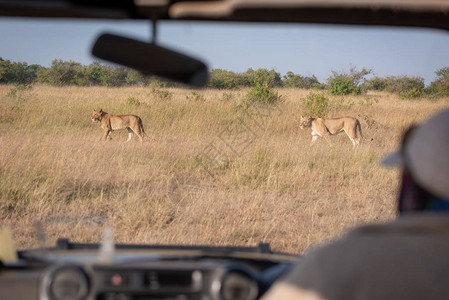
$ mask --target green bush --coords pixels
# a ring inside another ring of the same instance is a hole
[[[449,67],[444,67],[435,72],[437,76],[436,80],[431,83],[430,86],[427,87],[424,92],[427,94],[438,97],[447,96],[449,96]]]
[[[244,85],[240,74],[234,73],[235,72],[219,69],[215,69],[210,72],[209,81],[209,87],[219,89],[234,89],[236,88]]]
[[[359,100],[358,104],[364,106],[371,106],[379,102],[380,101],[376,98],[374,98],[366,97],[365,100]]]
[[[377,76],[373,78],[368,80],[363,84],[363,88],[367,90],[380,91],[384,91],[387,89],[388,83],[386,78],[382,78]]]
[[[30,65],[24,62],[12,62],[8,60],[4,60],[4,59],[0,57],[0,83],[28,84],[33,83],[36,79],[38,70],[43,67],[34,64]]]
[[[53,59],[51,67],[47,70],[46,79],[48,84],[57,86],[80,85],[78,86],[88,85],[89,81],[88,73],[87,72],[87,68],[79,63],[72,61],[64,61],[60,59]]]
[[[7,98],[8,97],[15,100],[13,106],[12,104],[11,110],[15,112],[12,116],[11,114],[10,122],[17,118],[21,118],[22,114],[25,110],[26,104],[32,97],[31,91],[33,87],[32,86],[31,84],[17,84],[15,87],[11,88],[7,94]]]
[[[328,92],[332,95],[347,95],[351,94],[358,95],[362,93],[362,86],[364,82],[367,75],[371,74],[372,70],[367,69],[363,68],[361,71],[357,71],[355,68],[351,68],[349,73],[347,73],[332,71],[332,76],[328,78],[327,82],[327,86]]]
[[[410,89],[399,93],[400,98],[405,99],[411,99],[421,97],[423,94],[423,89],[421,88],[412,88]]]
[[[341,76],[340,77],[334,78],[328,81],[328,90],[331,95],[347,95],[352,94],[357,95],[361,94],[362,89],[361,88],[361,87],[355,85],[349,78],[345,78]]]
[[[128,105],[132,105],[137,106],[141,105],[141,102],[136,98],[132,97],[128,97],[126,100],[126,104]]]
[[[221,101],[229,101],[233,100],[234,97],[232,93],[226,93],[226,92],[222,94]]]
[[[273,70],[263,69],[252,70],[250,67],[245,73],[241,74],[243,82],[247,86],[252,86],[254,87],[258,85],[265,86],[269,88],[282,86],[282,81],[279,73]]]
[[[151,94],[152,98],[158,101],[164,101],[171,100],[173,97],[173,93],[168,90],[157,88],[153,86],[151,90]]]
[[[29,91],[34,87],[30,84],[17,84],[15,87],[11,88],[7,94],[7,96],[14,99],[23,97],[22,96],[23,92]]]
[[[345,110],[347,110],[351,108],[355,105],[355,103],[352,99],[348,98],[341,97],[340,99],[333,99],[333,101],[331,101],[332,106],[338,111]]]
[[[256,86],[249,91],[245,96],[245,100],[246,100],[248,104],[256,103],[263,104],[274,104],[279,101],[280,101],[281,97],[277,92],[272,90],[267,84],[264,84],[256,83]]]
[[[321,83],[318,80],[315,75],[311,76],[303,76],[296,74],[292,72],[287,72],[287,74],[283,76],[283,86],[288,87],[300,88],[305,89],[321,89],[322,87]]]
[[[305,109],[304,114],[309,116],[320,117],[324,117],[328,113],[329,101],[327,97],[326,97],[324,93],[320,93],[310,92],[306,97],[301,99],[303,105],[304,105]]]
[[[415,98],[423,96],[424,93],[428,94],[432,94],[437,90],[436,85],[432,85],[425,89],[424,79],[422,77],[396,76],[389,76],[384,78],[379,77],[375,77],[371,79],[366,81],[362,87],[368,90],[386,91],[397,94],[403,99],[408,99]]]
[[[189,96],[188,94],[186,97],[187,102],[188,101],[192,101],[203,102],[207,99],[196,91],[192,91]]]
[[[421,96],[422,93],[425,86],[424,82],[424,78],[420,77],[412,77],[404,76],[400,77],[390,76],[385,79],[387,84],[386,91],[393,93],[399,94],[403,98],[411,98]]]
[[[150,79],[146,76],[145,76],[139,72],[131,70],[128,70],[127,74],[125,78],[125,81],[127,85],[136,85],[143,86],[148,84],[149,80]]]

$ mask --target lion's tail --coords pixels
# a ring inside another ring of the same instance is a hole
[[[146,137],[145,129],[144,131],[143,123],[140,117],[138,120],[138,125],[140,130],[144,137],[145,135]]]
[[[364,138],[362,132],[361,125],[358,119],[357,118],[356,128],[357,126],[356,130],[357,130],[357,128],[360,135],[362,141]]]

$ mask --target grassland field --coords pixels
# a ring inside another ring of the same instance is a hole
[[[36,221],[40,221],[47,233],[46,243],[53,244],[56,238],[62,236],[78,242],[98,242],[106,225],[113,226],[116,241],[123,243],[242,245],[255,245],[261,242],[270,242],[273,250],[303,254],[310,247],[339,236],[354,226],[370,222],[384,222],[396,217],[396,200],[399,170],[382,168],[378,162],[385,154],[398,147],[402,131],[413,123],[419,122],[435,112],[449,106],[449,98],[431,101],[427,99],[403,100],[389,93],[370,93],[358,96],[331,96],[328,117],[353,116],[360,120],[364,137],[362,145],[355,150],[345,134],[330,137],[334,145],[330,148],[322,138],[310,148],[310,130],[299,130],[298,122],[305,109],[301,101],[310,91],[295,89],[277,89],[283,100],[275,106],[245,105],[246,90],[214,90],[164,89],[164,97],[152,87],[62,87],[38,86],[12,94],[13,85],[1,85],[0,91],[0,224],[11,227],[18,249],[40,246],[35,231]],[[113,132],[111,141],[101,142],[102,128],[90,120],[91,110],[100,108],[112,114],[136,114],[142,118],[147,136],[141,144],[136,137],[126,144],[127,131]]]

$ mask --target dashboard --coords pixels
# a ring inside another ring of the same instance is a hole
[[[267,252],[265,246],[241,248],[223,247],[176,247],[166,246],[162,247],[135,245],[119,245],[110,261],[102,261],[99,257],[100,246],[90,244],[86,245],[65,243],[72,249],[53,248],[33,250],[20,253],[20,263],[12,266],[3,265],[0,269],[0,299],[25,299],[72,300],[90,299],[103,300],[129,300],[133,299],[186,300],[194,299],[199,300],[247,300],[258,299],[280,277],[288,271],[297,260],[297,256]]]

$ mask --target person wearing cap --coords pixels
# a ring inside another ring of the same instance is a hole
[[[406,299],[410,300],[435,299],[449,299],[449,109],[435,115],[420,125],[412,128],[404,135],[400,150],[388,156],[381,162],[385,165],[401,166],[402,174],[398,205],[399,217],[390,223],[364,226],[354,229],[340,239],[312,250],[301,259],[284,278],[275,283],[264,296],[263,300],[286,299],[335,300]]]

